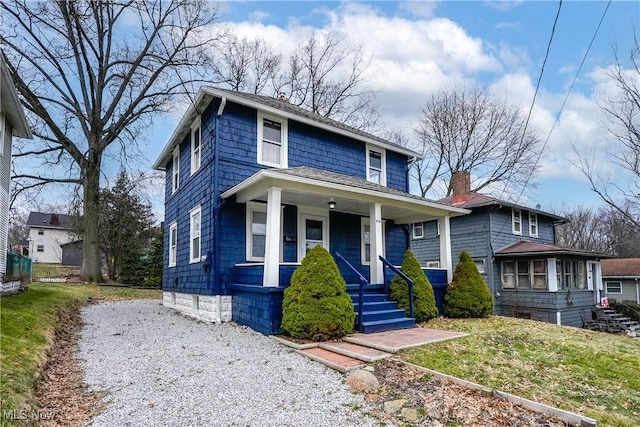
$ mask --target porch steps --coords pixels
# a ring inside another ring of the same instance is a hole
[[[352,370],[364,367],[366,362],[346,355],[340,354],[320,347],[311,348],[302,350],[297,350],[296,352],[342,373],[345,373]]]
[[[377,349],[343,341],[339,341],[337,342],[329,342],[321,343],[319,347],[329,351],[366,362],[375,362],[390,357],[391,354]]]
[[[387,294],[380,292],[380,286],[366,286],[362,301],[362,333],[370,333],[398,329],[413,328],[415,325],[415,319],[407,317],[405,310],[398,308],[397,302],[389,300]],[[356,322],[359,323],[358,315],[360,302],[358,286],[350,284],[347,288],[353,304],[356,315]]]

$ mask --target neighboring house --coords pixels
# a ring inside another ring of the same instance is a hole
[[[29,253],[34,262],[39,263],[46,263],[63,264],[63,246],[78,241],[77,229],[74,225],[74,217],[70,215],[52,213],[30,212],[27,222],[29,229]]]
[[[203,86],[164,148],[154,167],[166,171],[165,216],[165,263],[163,284],[164,304],[203,319],[218,321],[234,320],[267,334],[280,332],[282,292],[306,252],[316,245],[322,245],[333,254],[338,252],[373,285],[383,283],[385,274],[378,255],[385,255],[394,265],[399,265],[409,244],[409,223],[438,219],[448,225],[450,217],[466,214],[466,210],[444,205],[408,194],[408,170],[411,162],[418,154],[385,140],[292,105],[284,100]],[[448,240],[443,239],[440,263],[451,273],[451,253]],[[354,273],[342,262],[337,262],[347,283],[358,283]]]
[[[636,302],[635,303],[640,305],[640,258],[616,258],[614,259],[607,259],[602,261],[603,296],[611,300]]]
[[[580,314],[591,319],[591,308],[599,299],[598,291],[602,287],[600,259],[608,256],[584,251],[556,246],[555,224],[567,221],[560,216],[508,202],[470,191],[470,177],[468,172],[456,172],[452,178],[453,195],[438,201],[456,207],[470,209],[472,214],[451,219],[450,224],[451,247],[454,255],[464,250],[469,252],[493,294],[496,314],[537,320],[571,326],[581,326]],[[411,248],[425,266],[434,267],[438,266],[441,231],[437,221],[413,224]]]
[[[29,139],[33,138],[31,132],[5,60],[4,54],[0,50],[0,283],[4,288],[6,268],[9,212],[12,141],[14,136]]]

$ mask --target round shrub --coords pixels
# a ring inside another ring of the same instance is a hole
[[[417,322],[424,322],[436,317],[438,314],[434,292],[431,284],[422,270],[418,261],[410,250],[406,250],[401,268],[402,272],[414,281],[413,293],[414,295],[414,314]],[[390,287],[390,298],[398,302],[398,306],[406,311],[409,316],[409,302],[408,283],[399,276],[395,276],[391,282]]]
[[[468,252],[464,251],[460,254],[460,258],[455,270],[451,284],[447,288],[444,300],[444,311],[446,316],[451,317],[467,318],[486,317],[492,314],[493,310],[493,301],[491,293],[470,256]]]
[[[284,291],[282,329],[294,338],[309,339],[316,341],[321,341],[340,337],[352,332],[355,320],[355,314],[352,301],[346,290],[346,284],[340,273],[334,260],[327,250],[319,245],[309,251],[293,274],[290,286]]]

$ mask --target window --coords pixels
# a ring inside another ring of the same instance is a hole
[[[502,285],[503,289],[514,289],[516,284],[515,275],[515,263],[512,261],[503,261],[501,266],[502,280]]]
[[[190,263],[200,262],[201,258],[201,208],[202,207],[198,206],[190,211]]]
[[[257,162],[264,165],[283,168],[287,168],[287,123],[285,119],[265,115],[259,111],[258,116],[258,144],[257,153],[258,157]]]
[[[424,238],[424,224],[422,223],[415,223],[413,226],[413,239],[420,239]]]
[[[174,149],[172,159],[172,193],[175,193],[179,188],[179,182],[180,164],[179,160],[180,152],[180,148],[179,146]]]
[[[502,289],[528,289],[547,290],[547,263],[545,259],[540,260],[531,260],[503,261],[501,265]]]
[[[547,263],[544,259],[542,260],[535,260],[531,261],[532,269],[531,267],[533,279],[532,281],[533,285],[533,289],[547,289]]]
[[[485,259],[475,259],[473,260],[477,268],[480,273],[485,273]]]
[[[622,294],[622,282],[620,281],[609,281],[605,282],[606,289],[606,293],[609,294]]]
[[[517,235],[521,235],[522,233],[522,220],[521,211],[518,209],[512,209],[512,230],[513,234]]]
[[[438,260],[426,260],[424,264],[426,268],[440,268],[440,261]]]
[[[527,289],[531,287],[530,283],[529,266],[529,261],[516,261],[516,284],[518,288],[522,288]]]
[[[265,250],[266,246],[266,227],[267,217],[265,204],[255,203],[247,203],[247,260],[252,261],[264,261]]]
[[[39,252],[44,252],[44,245],[37,245],[37,247],[36,251]]]
[[[529,216],[529,233],[530,237],[538,237],[538,229],[537,214],[535,213],[531,213],[530,211]]]
[[[367,146],[367,158],[366,162],[367,174],[367,180],[374,183],[386,186],[386,160],[385,151],[379,149],[375,149]]]
[[[362,216],[361,221],[361,261],[363,265],[369,265],[371,262],[371,238],[370,219]],[[385,224],[383,220],[382,229],[382,255],[385,256]]]
[[[565,260],[557,262],[558,287],[561,283],[563,289],[569,289],[573,288],[578,289],[584,289],[587,287],[586,274],[586,266],[584,260]]]
[[[38,235],[44,235],[44,229],[39,229],[38,231]]]
[[[177,223],[175,222],[170,225],[169,230],[169,259],[168,266],[171,267],[176,266],[177,254]]]
[[[197,119],[194,123],[191,128],[191,173],[192,175],[200,168],[201,164],[201,126],[200,119]]]

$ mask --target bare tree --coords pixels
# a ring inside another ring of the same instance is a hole
[[[469,170],[473,175],[472,190],[477,191],[496,183],[508,184],[512,189],[531,184],[531,179],[537,167],[539,139],[528,125],[519,107],[494,98],[483,88],[476,87],[471,89],[456,89],[449,91],[442,91],[430,98],[422,109],[415,132],[425,160],[414,163],[412,175],[419,181],[423,198],[438,179],[449,183],[452,172]],[[452,189],[449,184],[445,195],[450,195]]]
[[[615,50],[615,63],[608,74],[615,84],[618,90],[617,94],[607,98],[598,100],[598,104],[608,118],[605,124],[611,137],[611,143],[608,148],[605,160],[616,166],[617,170],[628,174],[625,184],[616,184],[616,181],[600,174],[601,169],[591,158],[587,158],[574,148],[580,159],[578,165],[589,180],[593,191],[606,203],[628,219],[635,227],[640,229],[640,42],[636,34],[634,46],[630,49],[628,66],[623,64]],[[602,157],[598,157],[598,162],[603,162]]]
[[[30,182],[24,189],[53,182],[66,183],[81,187],[83,206],[83,280],[102,281],[100,266],[98,222],[98,197],[104,156],[110,148],[118,153],[133,146],[157,113],[169,111],[176,97],[188,90],[191,84],[201,80],[199,71],[207,59],[204,53],[215,41],[207,31],[218,15],[215,4],[203,0],[139,1],[135,0],[113,1],[34,2],[25,0],[0,3],[4,21],[2,39],[10,70],[24,106],[33,122],[34,145],[24,145],[15,156],[43,159],[43,166],[36,171],[21,173],[17,177]]]

